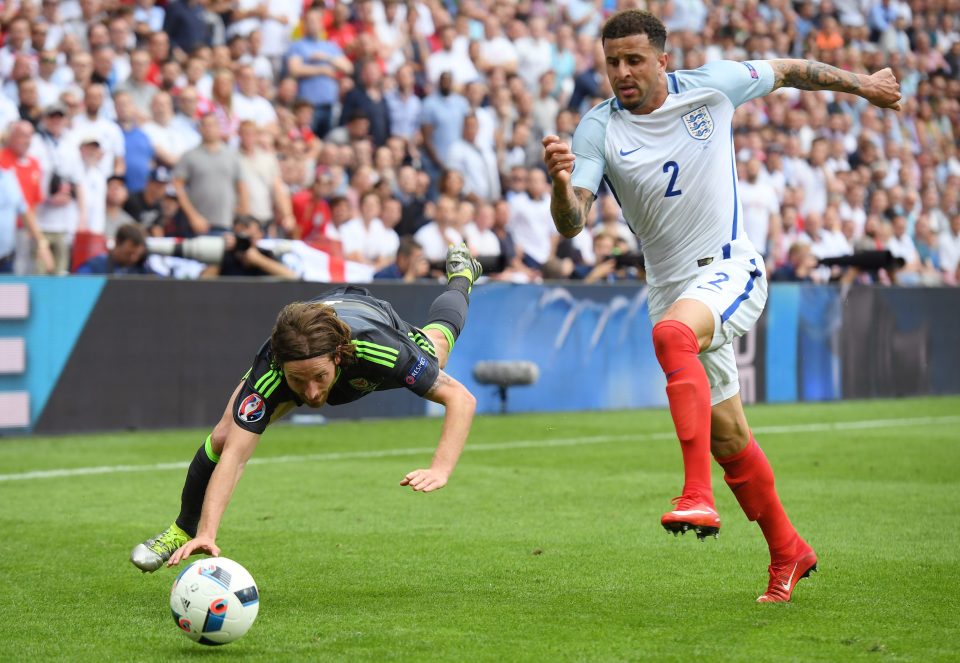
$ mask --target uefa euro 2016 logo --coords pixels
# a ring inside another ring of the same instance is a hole
[[[714,131],[714,122],[707,106],[704,105],[683,115],[682,118],[685,128],[692,137],[698,140],[708,140]]]

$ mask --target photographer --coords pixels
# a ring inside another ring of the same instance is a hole
[[[811,253],[810,245],[804,242],[797,241],[790,246],[786,262],[772,273],[770,280],[778,282],[808,282],[812,280],[812,271],[817,268],[818,261]]]
[[[581,266],[576,269],[572,277],[581,277],[585,283],[613,282],[623,280],[635,280],[641,278],[643,273],[642,255],[629,251],[626,242],[603,231],[594,237],[594,250],[596,261],[593,267]]]
[[[147,256],[147,251],[144,231],[140,226],[134,223],[122,225],[118,228],[115,237],[114,247],[109,251],[94,257],[85,262],[76,269],[75,274],[100,275],[153,275],[154,273],[145,263]]]
[[[204,277],[228,276],[273,276],[289,280],[298,280],[297,275],[276,258],[270,251],[258,248],[257,244],[263,237],[263,231],[258,220],[248,216],[240,216],[235,219],[233,226],[233,234],[224,236],[225,246],[223,257],[219,265],[212,265],[202,272]]]

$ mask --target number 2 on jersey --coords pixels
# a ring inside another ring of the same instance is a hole
[[[672,197],[681,195],[682,191],[674,188],[676,183],[679,172],[679,165],[674,161],[668,161],[663,166],[663,172],[666,173],[670,172],[671,174],[667,189],[664,197]]]

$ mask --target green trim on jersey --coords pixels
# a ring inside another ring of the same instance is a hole
[[[358,340],[351,340],[356,349],[357,358],[364,360],[390,368],[394,368],[399,354],[399,350],[389,347],[366,341]]]
[[[207,436],[204,445],[204,449],[207,456],[209,460],[215,463],[219,462],[220,456],[213,451],[212,444],[212,434]]]
[[[427,324],[423,329],[426,331],[432,329],[437,329],[443,333],[448,342],[450,351],[452,351],[454,347],[455,341],[452,331],[442,324],[436,323]]]
[[[418,332],[408,332],[408,337],[412,340],[422,349],[434,357],[436,357],[436,352],[432,342],[426,337],[425,337]]]
[[[261,377],[254,386],[254,390],[261,394],[265,398],[269,398],[283,380],[283,370],[271,369]]]

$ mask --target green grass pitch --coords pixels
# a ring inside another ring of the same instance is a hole
[[[407,471],[427,465],[441,423],[434,419],[341,423],[320,427],[277,426],[264,437],[234,496],[218,540],[224,554],[246,565],[260,585],[261,616],[245,638],[223,648],[204,648],[179,635],[167,608],[173,569],[143,576],[126,559],[132,546],[170,523],[177,512],[185,465],[206,435],[206,430],[0,440],[0,613],[3,621],[0,660],[169,661],[285,660],[602,661],[674,660],[811,661],[959,660],[960,646],[960,397],[912,400],[750,407],[747,414],[777,474],[779,492],[796,526],[820,554],[820,572],[801,582],[790,605],[758,605],[753,601],[766,586],[767,551],[757,526],[746,521],[716,468],[714,483],[723,526],[719,540],[669,536],[658,521],[681,486],[681,460],[667,411],[601,412],[479,418],[449,487],[432,495],[415,494],[397,484]],[[63,474],[61,469],[103,467],[90,474]]]

